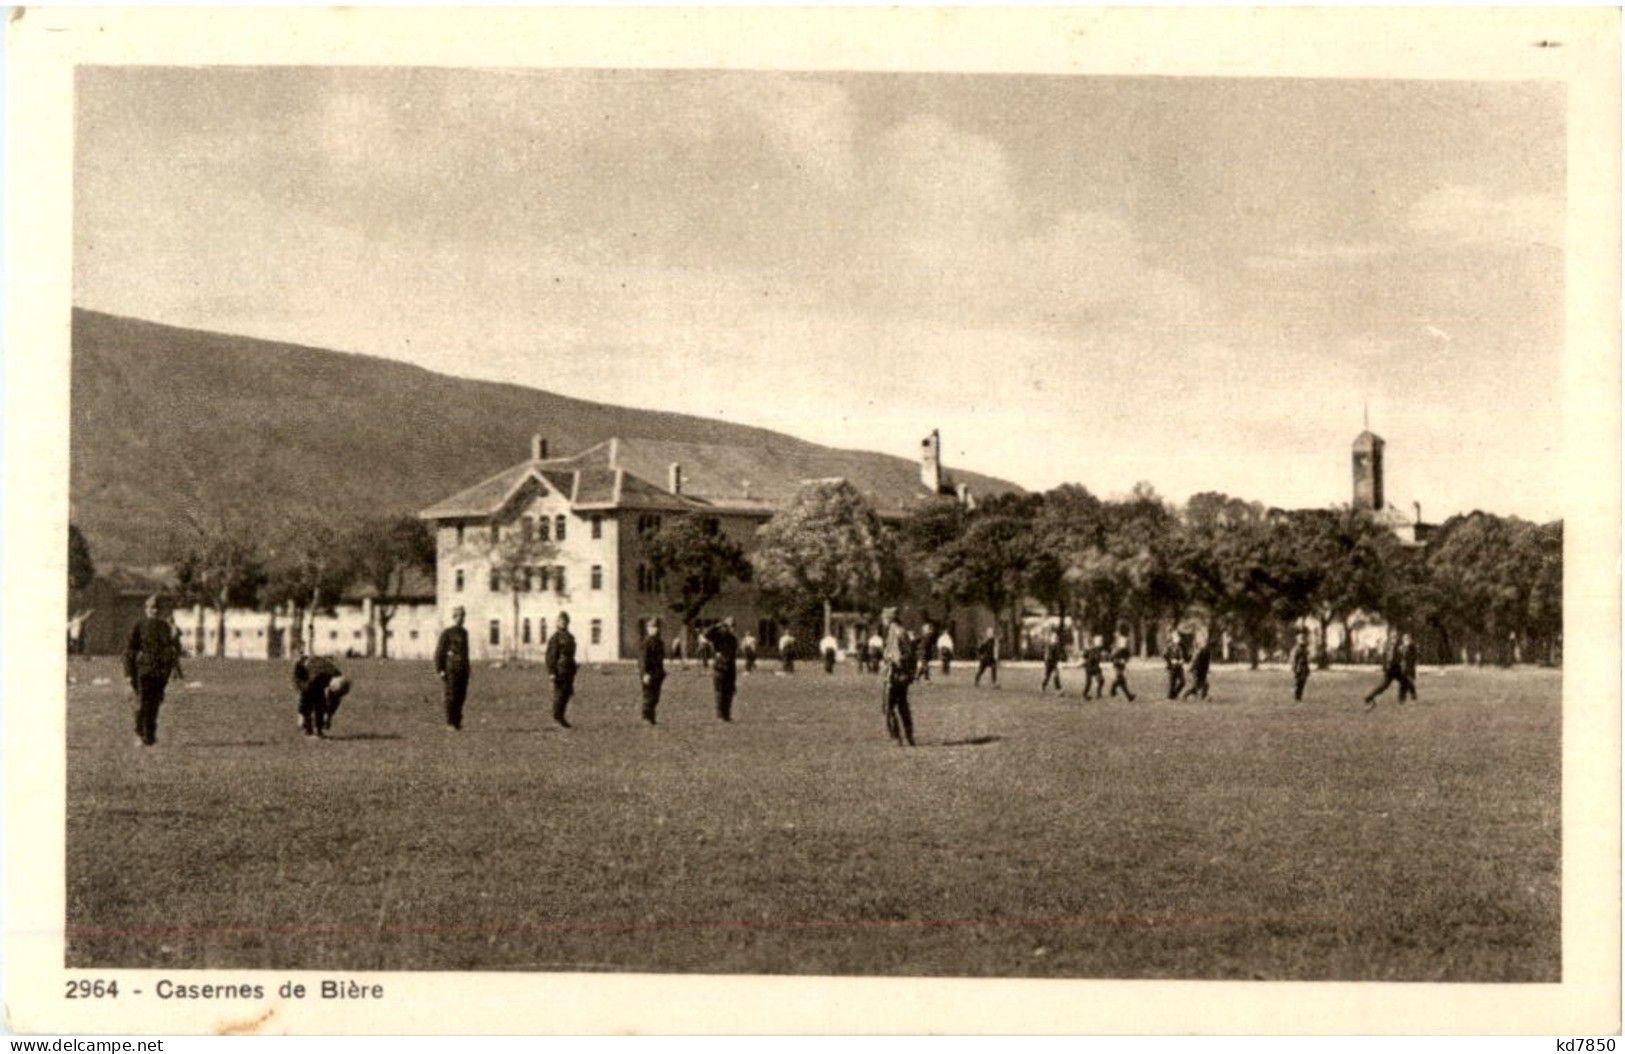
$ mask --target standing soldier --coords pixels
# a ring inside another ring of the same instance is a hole
[[[1413,701],[1417,700],[1416,684],[1418,660],[1418,644],[1408,633],[1402,636],[1402,662],[1405,678],[1401,685],[1400,700],[1405,701],[1408,692],[1409,699]]]
[[[665,676],[665,644],[661,636],[661,620],[657,617],[649,619],[640,667],[642,694],[642,719],[651,725],[656,724],[656,709],[660,700],[661,687]]]
[[[1064,655],[1058,631],[1052,630],[1047,634],[1043,651],[1043,679],[1040,692],[1046,692],[1052,678],[1059,694],[1064,691],[1059,672],[1059,668]]]
[[[994,628],[988,627],[977,649],[978,666],[974,681],[975,686],[979,686],[984,673],[990,673],[992,686],[998,687],[998,644]]]
[[[731,709],[736,690],[736,659],[739,648],[739,641],[734,632],[734,619],[730,615],[706,631],[705,637],[713,650],[712,671],[717,716],[724,722],[731,722]]]
[[[900,745],[914,746],[912,722],[907,696],[909,686],[913,678],[917,652],[913,638],[898,619],[896,607],[883,610],[882,620],[886,627],[886,634],[882,652],[884,713],[889,736]]]
[[[860,625],[854,628],[854,644],[852,652],[856,665],[857,672],[866,672],[869,662],[866,626]]]
[[[1126,637],[1118,645],[1111,654],[1111,663],[1114,669],[1114,679],[1111,685],[1110,692],[1111,696],[1115,697],[1120,687],[1129,701],[1133,702],[1136,698],[1130,690],[1126,677],[1126,670],[1131,654]]]
[[[1310,675],[1311,663],[1307,629],[1299,627],[1295,642],[1289,657],[1289,661],[1294,681],[1294,701],[1302,701],[1305,688]]]
[[[293,682],[299,694],[298,710],[301,728],[307,737],[324,738],[332,723],[332,718],[344,696],[349,692],[350,685],[330,658],[301,655],[295,662],[292,673]]]
[[[787,627],[782,634],[778,642],[778,648],[780,655],[782,672],[787,674],[794,673],[794,649],[796,641],[794,636]]]
[[[922,682],[930,680],[930,667],[936,656],[936,639],[934,627],[928,619],[922,625],[921,630],[916,639],[917,654],[916,659],[916,679]]]
[[[1398,682],[1400,702],[1404,701],[1408,694],[1414,694],[1414,686],[1411,685],[1404,668],[1404,636],[1393,636],[1385,651],[1384,660],[1384,678],[1380,685],[1365,697],[1365,703],[1368,710],[1374,707],[1378,696],[1393,682]]]
[[[1184,669],[1186,658],[1184,647],[1178,635],[1173,634],[1163,654],[1168,676],[1168,699],[1177,700],[1185,683]]]
[[[552,718],[562,728],[571,728],[566,716],[566,708],[573,695],[575,678],[577,673],[576,642],[569,629],[569,614],[561,612],[557,619],[555,631],[548,639],[544,661],[546,670],[552,681]]]
[[[162,599],[156,594],[148,597],[144,605],[144,615],[132,628],[124,658],[123,669],[137,699],[135,714],[135,734],[139,743],[145,746],[155,745],[158,710],[163,701],[167,685],[172,676],[185,677],[180,668],[180,643],[171,623],[161,616]]]
[[[1191,660],[1191,668],[1192,684],[1184,694],[1185,698],[1197,697],[1204,700],[1208,698],[1208,680],[1211,662],[1211,647],[1206,639],[1196,650]]]
[[[435,666],[438,676],[444,681],[444,704],[447,729],[460,732],[470,673],[469,641],[467,632],[464,627],[465,609],[460,606],[452,610],[453,625],[443,630],[438,640],[435,655]]]
[[[820,642],[820,651],[824,669],[827,674],[833,674],[838,654],[838,641],[832,632],[826,632]]]
[[[1102,659],[1103,645],[1098,639],[1089,641],[1084,650],[1083,657],[1086,680],[1083,696],[1084,699],[1101,698],[1105,696],[1106,685],[1102,670]]]
[[[949,676],[954,652],[954,642],[950,631],[946,626],[937,641],[937,652],[941,662],[941,671],[944,676]]]
[[[750,674],[755,669],[757,654],[757,637],[752,633],[747,633],[741,641],[741,651],[743,655],[745,672]]]

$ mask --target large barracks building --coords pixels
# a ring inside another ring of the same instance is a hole
[[[703,516],[748,553],[755,548],[756,531],[810,479],[795,457],[762,448],[617,437],[565,456],[551,456],[545,438],[534,436],[528,458],[420,512],[436,536],[435,595],[441,621],[449,621],[453,608],[464,607],[475,658],[539,657],[560,612],[569,614],[583,662],[633,658],[649,617],[662,616],[670,641],[677,630],[646,557],[646,542],[670,517]],[[894,471],[852,480],[884,520],[895,522],[919,502],[946,495],[968,502],[973,499],[966,487],[954,485],[942,466],[940,437],[934,432],[923,441],[917,475],[901,460]],[[740,634],[756,633],[764,651],[773,652],[781,629],[751,583],[728,582],[702,613],[703,622],[734,616]],[[837,621],[843,647],[848,646],[863,616],[851,615]],[[817,626],[795,626],[801,644],[814,645]],[[977,630],[970,615],[959,627],[960,635]]]

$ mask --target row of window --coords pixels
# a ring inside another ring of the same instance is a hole
[[[551,587],[554,592],[561,594],[567,593],[566,567],[561,566],[539,566],[519,569],[516,587],[519,592],[545,592]],[[489,573],[488,585],[491,592],[501,592],[505,590],[504,575],[500,569],[492,569]],[[595,591],[603,589],[603,569],[601,565],[592,565],[589,576],[590,588]],[[454,592],[464,592],[466,578],[464,569],[454,570]]]
[[[636,568],[636,592],[641,593],[658,593],[662,591],[664,586],[664,575],[654,569],[640,563]]]
[[[533,638],[533,621],[530,617],[521,618],[520,631],[521,644],[529,644],[547,640],[546,620],[539,617],[534,620],[535,633]],[[494,646],[501,645],[502,620],[494,618],[489,621],[489,643]],[[589,627],[589,639],[592,644],[600,644],[602,640],[602,619],[591,619]]]
[[[536,517],[526,516],[518,520],[521,540],[528,542],[533,540],[562,542],[567,539],[568,516],[559,513],[550,520],[545,516]],[[593,514],[589,519],[591,539],[602,540],[603,521],[601,515]],[[455,542],[459,547],[465,542],[465,525],[459,523],[455,528]],[[499,542],[502,536],[502,528],[500,524],[493,523],[490,528],[491,542]]]
[[[214,635],[212,630],[198,631],[197,635],[200,640]],[[241,629],[232,629],[231,636],[235,639],[241,639],[245,632]],[[352,634],[353,638],[359,640],[364,638],[364,630],[355,630]],[[395,639],[396,631],[391,629],[384,632],[384,636],[388,639]],[[329,630],[329,640],[337,640],[339,636],[338,630]],[[265,637],[265,630],[261,628],[254,631],[253,636],[260,638]],[[409,631],[409,638],[415,640],[419,638],[419,631],[414,629]]]

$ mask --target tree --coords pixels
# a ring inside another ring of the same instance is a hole
[[[966,528],[967,510],[958,500],[946,497],[936,497],[927,500],[910,511],[900,524],[897,532],[898,546],[909,595],[923,599],[928,610],[932,605],[940,605],[943,610],[941,621],[946,626],[950,604],[955,600],[944,576],[946,555],[957,545]]]
[[[567,594],[567,585],[558,577],[550,577],[545,563],[557,557],[559,550],[556,544],[541,535],[529,517],[520,517],[505,523],[492,522],[487,528],[472,528],[466,531],[462,550],[473,555],[475,564],[482,564],[489,570],[494,590],[508,593],[511,599],[512,622],[507,649],[510,658],[517,658],[520,638],[520,597],[534,588],[545,588],[550,579],[558,593]],[[563,575],[561,568],[554,571],[553,575]]]
[[[649,565],[669,603],[670,609],[681,618],[685,639],[703,608],[720,593],[728,580],[748,581],[753,571],[742,548],[722,535],[716,519],[691,515],[684,515],[664,522],[660,529],[648,539],[646,550]]]
[[[1007,617],[1007,638],[1013,646],[1017,639],[1017,623],[1035,553],[1033,525],[1041,498],[1035,495],[1002,495],[989,497],[966,515],[963,532],[941,550],[939,561],[941,587],[956,600],[985,605],[997,620]]]
[[[865,499],[845,479],[806,484],[789,503],[757,531],[758,545],[751,559],[757,581],[770,602],[784,614],[809,614],[822,605],[827,633],[831,606],[872,607],[901,588],[895,541]]]
[[[1105,535],[1101,501],[1085,488],[1075,484],[1065,484],[1042,494],[1032,525],[1032,551],[1026,577],[1026,591],[1049,611],[1060,615],[1064,632],[1068,614],[1077,622],[1084,618],[1083,600],[1070,573],[1074,554],[1100,543]]]
[[[70,590],[81,590],[89,586],[95,577],[96,571],[87,540],[80,529],[75,525],[70,523],[68,529],[68,583]]]
[[[314,632],[312,618],[317,612],[330,611],[352,580],[353,567],[344,532],[336,520],[322,512],[296,511],[288,515],[274,530],[265,565],[265,581],[259,600],[269,606],[290,605],[294,615],[295,634],[290,644],[291,654],[304,654],[313,649],[314,643],[306,634]]]
[[[389,626],[412,573],[432,574],[435,566],[435,541],[428,528],[420,519],[410,516],[368,518],[356,526],[347,536],[348,562],[355,578],[369,586],[373,593],[373,618],[376,626],[368,626],[378,644],[379,655],[388,658]]]
[[[216,656],[225,656],[225,612],[231,606],[253,606],[267,580],[266,549],[261,537],[259,519],[235,503],[202,504],[192,503],[181,506],[180,513],[184,526],[181,536],[171,543],[180,601],[208,605],[216,614]]]

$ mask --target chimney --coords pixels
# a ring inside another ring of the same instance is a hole
[[[920,477],[922,485],[933,494],[940,494],[942,485],[942,471],[940,449],[940,436],[938,430],[933,429],[932,433],[921,442]]]
[[[1422,513],[1419,501],[1413,501],[1414,518],[1414,522],[1418,524],[1422,522]]]
[[[751,495],[751,482],[748,480],[744,480],[742,485],[743,493],[743,497],[746,499],[750,499]]]
[[[668,488],[671,493],[681,495],[683,480],[682,467],[679,462],[674,462],[669,465],[668,482]]]
[[[547,441],[541,434],[533,434],[531,438],[531,460],[546,460],[548,457],[548,450]]]

